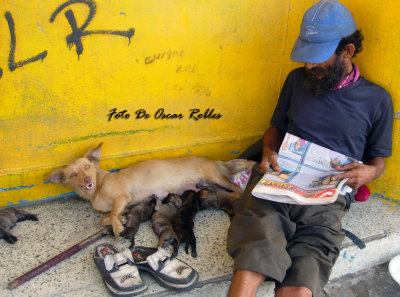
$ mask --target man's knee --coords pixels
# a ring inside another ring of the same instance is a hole
[[[285,286],[287,287],[282,287],[277,290],[275,296],[276,297],[312,297],[312,291],[306,287],[293,287]]]

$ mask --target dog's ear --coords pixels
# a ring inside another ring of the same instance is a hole
[[[63,183],[65,176],[64,171],[63,169],[59,169],[54,171],[50,174],[49,180],[53,183],[59,184],[63,184]]]
[[[103,143],[100,143],[97,147],[88,151],[84,156],[85,157],[91,161],[98,162],[99,162],[101,155],[101,148]]]

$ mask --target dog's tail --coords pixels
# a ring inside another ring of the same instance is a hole
[[[250,160],[242,159],[234,159],[227,162],[221,162],[220,160],[220,166],[223,167],[224,171],[228,171],[227,172],[229,175],[243,170],[251,170],[254,165],[256,162]]]

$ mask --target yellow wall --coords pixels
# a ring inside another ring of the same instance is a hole
[[[0,79],[1,108],[0,113],[0,206],[69,195],[72,190],[46,182],[46,178],[53,169],[63,166],[100,142],[104,142],[102,167],[108,170],[125,167],[132,162],[158,157],[197,155],[224,160],[236,158],[246,147],[260,137],[267,126],[285,76],[292,69],[300,65],[289,61],[290,51],[298,32],[303,12],[315,1],[276,0],[260,1],[255,0],[173,1],[150,0],[118,1],[0,0],[0,66],[2,75]],[[366,38],[364,51],[357,60],[363,75],[386,88],[393,96],[395,112],[400,110],[398,102],[398,67],[395,62],[399,55],[398,38],[400,26],[396,21],[400,8],[396,1],[371,1],[351,0],[343,1],[352,11]],[[394,156],[388,160],[387,169],[383,177],[372,185],[376,194],[400,199],[397,186],[399,179],[394,169],[399,162],[398,137],[394,136]],[[202,114],[208,109],[221,118],[195,120],[189,117],[191,109],[199,109]],[[74,17],[79,31],[89,16],[93,15],[83,32],[83,37],[71,36],[72,30],[69,22]],[[182,119],[155,119],[155,112],[161,108],[171,114],[182,114]],[[130,115],[127,119],[107,119],[112,108]],[[137,119],[136,112],[142,108],[151,116]],[[76,44],[81,39],[83,51],[78,57]],[[395,136],[399,129],[398,120],[395,120]],[[133,29],[135,34],[129,40],[127,36]]]

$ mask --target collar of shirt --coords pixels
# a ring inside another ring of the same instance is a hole
[[[347,86],[357,81],[360,76],[360,73],[358,68],[356,64],[352,63],[353,68],[351,72],[342,79],[337,86],[331,90],[337,90]]]

